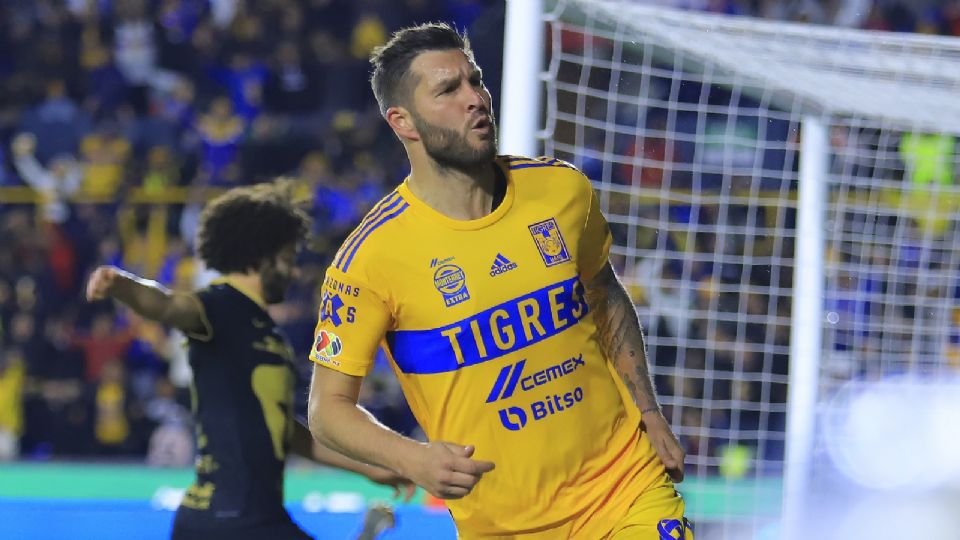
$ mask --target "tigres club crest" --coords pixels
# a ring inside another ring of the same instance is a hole
[[[551,266],[570,261],[570,256],[557,224],[554,218],[539,222],[528,227],[546,266]]]

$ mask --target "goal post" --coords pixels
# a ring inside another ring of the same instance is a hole
[[[880,391],[868,385],[907,376],[914,386],[943,388],[960,369],[960,249],[957,135],[960,125],[960,40],[793,24],[675,10],[627,0],[509,0],[505,65],[525,54],[538,67],[505,71],[502,96],[504,151],[548,154],[574,163],[592,179],[615,238],[611,257],[635,302],[648,337],[653,373],[669,419],[688,449],[688,481],[681,486],[694,517],[710,523],[708,538],[753,538],[801,516],[805,495],[834,472],[868,484],[869,461],[853,454],[873,428],[855,417],[856,402]],[[512,46],[542,32],[543,53]],[[519,143],[510,133],[536,140]]]

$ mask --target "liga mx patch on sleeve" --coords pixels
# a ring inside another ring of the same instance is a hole
[[[342,350],[342,343],[339,337],[335,334],[326,330],[320,330],[317,335],[314,346],[310,356],[313,361],[318,362],[331,364],[335,366],[339,366],[340,362],[334,359]]]
[[[561,263],[570,261],[569,253],[554,217],[544,221],[538,222],[528,227],[546,266],[550,267]]]

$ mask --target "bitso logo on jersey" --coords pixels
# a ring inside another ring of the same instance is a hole
[[[314,359],[321,361],[336,363],[332,358],[337,356],[342,350],[342,343],[339,337],[333,333],[325,330],[320,330],[316,338],[313,354]]]
[[[489,275],[493,277],[517,268],[517,264],[509,260],[504,256],[502,254],[498,253],[491,267]]]
[[[458,266],[454,264],[441,264],[434,273],[434,285],[441,294],[446,306],[450,307],[470,299],[470,295],[466,285],[465,275],[462,269]],[[452,257],[440,262],[452,261]]]
[[[523,375],[527,359],[505,366],[501,370],[485,403],[490,403],[511,398],[519,386],[522,393],[539,389],[574,372],[577,368],[585,365],[582,354],[563,361],[527,375]],[[549,394],[523,407],[512,406],[500,409],[498,412],[501,424],[508,430],[518,431],[527,425],[528,418],[537,421],[564,412],[582,401],[584,396],[583,388],[578,386],[572,391],[559,394]],[[529,407],[529,416],[526,408]]]
[[[554,218],[550,219],[530,225],[529,229],[546,266],[553,266],[565,262],[570,261],[570,256],[557,224]]]

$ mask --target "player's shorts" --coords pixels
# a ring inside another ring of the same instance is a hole
[[[649,488],[635,500],[623,515],[611,523],[598,523],[585,521],[582,517],[554,528],[537,532],[514,535],[472,535],[461,532],[458,540],[559,540],[572,538],[588,540],[600,539],[605,540],[694,540],[693,526],[684,516],[685,506],[683,500],[670,481]],[[593,517],[586,520],[595,521],[599,518]]]
[[[694,540],[693,526],[684,516],[685,506],[682,498],[670,484],[650,488],[635,500],[624,517],[618,521],[605,540]]]

